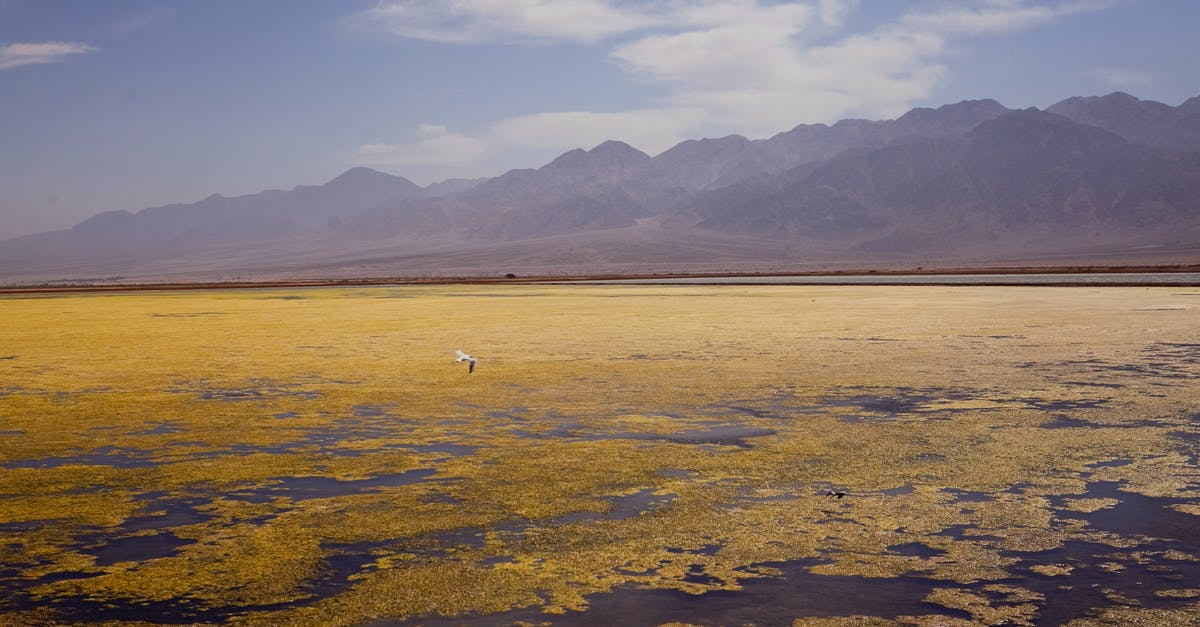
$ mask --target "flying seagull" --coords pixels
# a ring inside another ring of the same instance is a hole
[[[835,497],[838,499],[842,499],[846,495],[846,491],[839,491],[829,490],[825,496],[830,497]]]
[[[461,362],[465,361],[469,362],[469,373],[472,373],[477,363],[477,359],[470,356],[459,349],[456,351],[457,357],[456,362]]]

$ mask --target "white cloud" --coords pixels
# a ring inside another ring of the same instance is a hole
[[[755,2],[750,9],[743,3],[728,3],[722,6],[712,5],[705,7],[711,15],[685,14],[691,23],[705,26],[677,33],[649,35],[615,48],[610,55],[620,61],[632,72],[651,78],[694,86],[727,87],[735,88],[774,83],[785,79],[795,50],[792,39],[811,25],[814,19],[814,11],[807,5],[781,5],[760,8]],[[710,21],[719,8],[725,14],[722,19]]]
[[[478,139],[448,131],[444,126],[424,124],[417,128],[419,138],[412,142],[401,144],[368,144],[358,147],[352,158],[355,163],[371,165],[446,164],[468,163],[480,158],[486,150],[486,144]]]
[[[41,43],[17,43],[0,46],[0,71],[6,70],[28,65],[51,63],[61,61],[72,55],[95,53],[97,49],[86,44],[74,42],[56,42],[52,41]]]
[[[740,133],[760,138],[786,129],[801,121],[833,121],[848,116],[895,117],[925,99],[949,72],[946,65],[954,39],[1031,29],[1074,14],[1108,7],[1113,0],[1071,0],[1033,4],[1023,0],[973,0],[913,10],[868,31],[845,32],[844,26],[859,0],[650,0],[635,3],[618,0],[455,0],[447,2],[404,1],[386,2],[364,16],[404,37],[450,42],[595,42],[615,39],[608,47],[608,56],[632,77],[669,86],[671,92],[645,108],[612,112],[544,112],[496,121],[488,130],[469,139],[476,152],[462,152],[475,160],[512,148],[586,147],[607,139],[620,139],[652,154],[700,133]]]
[[[818,0],[817,4],[818,10],[822,23],[828,26],[840,26],[844,21],[847,15],[855,9],[858,4],[858,0]]]
[[[737,3],[741,13],[717,26],[668,34],[651,34],[615,47],[610,55],[635,75],[678,85],[678,91],[666,99],[671,105],[699,107],[707,111],[711,124],[753,136],[761,136],[784,130],[801,120],[833,121],[846,115],[893,115],[907,109],[911,103],[925,97],[944,74],[944,68],[935,60],[945,49],[944,35],[911,28],[885,27],[874,32],[845,36],[828,43],[812,43],[827,31],[830,21],[845,19],[842,12],[853,7],[852,3],[804,5],[761,5],[757,3]]]
[[[505,42],[594,41],[659,24],[661,19],[649,13],[599,0],[391,0],[359,14],[357,21],[365,25],[380,27],[400,36],[446,43]]]
[[[607,113],[581,111],[542,113],[505,119],[495,124],[484,139],[489,145],[523,148],[559,148],[590,147],[610,139],[623,140],[641,150],[651,153],[660,152],[687,138],[687,131],[705,119],[706,114],[701,108],[658,108]]]

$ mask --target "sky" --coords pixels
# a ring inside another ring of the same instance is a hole
[[[762,139],[804,123],[831,123],[843,118],[891,119],[917,106],[934,107],[967,99],[992,98],[1011,108],[1046,107],[1064,98],[1122,91],[1175,106],[1200,92],[1200,3],[1195,0],[427,0],[204,0],[0,0],[0,239],[68,227],[101,211],[126,210],[326,182],[352,166],[366,166],[426,184],[449,178],[495,176],[513,168],[539,167],[567,150],[618,138],[653,156],[684,140],[733,134]]]

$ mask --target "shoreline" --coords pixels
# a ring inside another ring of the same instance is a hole
[[[680,280],[698,280],[690,285],[722,284],[722,280],[747,278],[844,277],[948,276],[1043,275],[1094,275],[1200,273],[1200,264],[1178,264],[1172,265],[1089,266],[1038,266],[970,268],[966,267],[889,269],[865,269],[787,272],[605,273],[578,275],[384,277],[211,281],[145,282],[111,282],[45,283],[26,285],[0,285],[0,295],[113,292],[334,287],[362,287],[402,285],[536,284],[570,282],[606,282],[637,281],[641,284],[658,280],[673,284]],[[1069,286],[1098,286],[1098,284],[1069,281],[1031,284],[1018,282],[1001,283],[982,281],[978,283],[949,283],[923,282],[918,285],[945,285],[968,286],[974,285]],[[1125,287],[1180,287],[1180,284],[1165,285],[1135,281],[1124,282],[1116,281],[1102,286]],[[874,285],[860,280],[851,283],[823,282],[819,285]],[[798,285],[790,282],[761,282],[754,285]],[[882,281],[878,284],[904,285]]]

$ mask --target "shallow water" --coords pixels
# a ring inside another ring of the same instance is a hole
[[[228,491],[228,496],[254,502],[269,502],[277,498],[285,498],[294,501],[334,497],[373,491],[383,488],[406,485],[427,480],[436,473],[437,469],[427,468],[419,468],[399,473],[381,475],[365,479],[345,480],[319,476],[306,476],[276,477],[269,479],[266,484],[250,488]]]
[[[549,615],[537,610],[521,610],[495,615],[451,618],[428,616],[405,622],[379,620],[367,623],[376,627],[411,624],[431,625],[514,625],[523,622],[537,624],[545,620],[556,626],[625,625],[656,625],[674,622],[710,626],[735,625],[787,625],[797,615],[817,617],[867,615],[890,618],[898,616],[936,613],[957,618],[971,618],[968,613],[922,601],[939,583],[919,577],[876,578],[813,575],[807,570],[825,560],[815,559],[753,565],[749,568],[767,567],[779,570],[781,575],[743,581],[743,590],[734,592],[718,591],[697,595],[671,590],[658,590],[630,587],[588,597],[588,612],[568,612],[562,615]]]
[[[697,277],[622,279],[564,282],[571,284],[656,284],[745,285],[765,284],[810,285],[1060,285],[1145,285],[1168,286],[1200,286],[1200,273],[1093,273],[1077,274],[1066,273],[1062,274],[949,274],[893,275],[879,274],[800,276],[783,275],[711,277]]]

